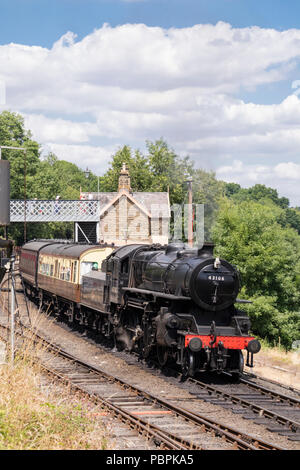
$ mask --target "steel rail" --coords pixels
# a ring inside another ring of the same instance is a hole
[[[278,392],[269,389],[261,385],[257,384],[254,383],[244,378],[240,378],[240,382],[245,384],[250,388],[251,388],[255,389],[259,391],[264,395],[270,396],[270,397],[278,399],[279,401],[283,403],[287,403],[296,407],[300,407],[300,400],[296,398],[284,395]]]
[[[296,432],[300,431],[300,423],[299,423],[279,414],[254,403],[248,401],[236,395],[224,391],[217,387],[212,386],[193,378],[189,377],[188,380],[203,389],[208,391],[208,393],[213,393],[222,398],[230,401],[235,404],[239,404],[244,407],[249,409],[255,413],[257,413],[259,417],[265,417],[276,421],[282,425],[287,426],[291,431]]]
[[[277,422],[284,426],[288,426],[288,429],[297,434],[300,430],[300,423],[292,420],[288,418],[254,403],[246,400],[236,395],[224,391],[219,388],[203,382],[193,377],[187,377],[187,381],[196,385],[205,390],[210,394],[215,394],[216,396],[232,402],[234,404],[239,404],[247,409],[247,408],[256,413],[259,418],[264,417]],[[263,394],[272,396],[281,402],[285,402],[289,405],[299,407],[300,401],[294,397],[286,396],[262,386],[250,382],[245,379],[241,378],[241,382],[244,382],[248,386],[253,388],[259,391]],[[179,377],[183,378],[183,374],[173,369],[169,369]],[[157,366],[160,366],[154,361],[151,362]],[[202,399],[200,395],[198,399]],[[286,429],[282,429],[284,432]]]
[[[274,380],[255,374],[251,372],[251,373],[247,371],[244,371],[243,375],[246,380],[250,380],[245,377],[247,377],[257,379],[273,385],[275,385],[282,388],[290,391],[300,396],[300,389]]]
[[[105,371],[79,359],[64,350],[59,346],[52,344],[38,333],[34,332],[38,339],[46,343],[54,352],[75,363],[99,375],[106,377],[107,380],[113,381],[122,387],[130,390],[142,398],[158,404],[162,407],[187,420],[200,427],[207,432],[213,432],[215,436],[222,437],[227,441],[235,445],[237,449],[246,450],[256,450],[260,449],[269,450],[283,450],[283,448],[274,445],[247,435],[235,429],[217,422],[208,418],[202,416],[189,410],[170,403],[133,385],[123,381],[123,380],[110,374]],[[175,440],[178,444],[183,443],[185,450],[196,448],[200,450],[199,447],[195,446],[191,442],[180,439],[175,435],[170,434],[168,438],[174,443]],[[105,399],[96,395],[96,398],[101,400],[104,405],[117,412],[116,405]],[[123,409],[119,410],[121,415],[125,414],[134,420],[135,424],[142,421]],[[145,421],[143,430],[151,428],[155,432],[160,429]],[[161,433],[166,434],[166,430],[160,431],[160,437],[163,437]],[[62,380],[66,380],[71,383],[69,378],[61,377]],[[78,384],[71,385],[81,390]],[[55,373],[59,376],[61,374]],[[87,392],[82,390],[85,394]]]
[[[44,371],[77,390],[98,404],[100,404],[105,408],[121,419],[125,423],[129,424],[131,428],[138,430],[139,432],[152,438],[156,444],[163,445],[165,449],[172,450],[202,450],[200,447],[189,441],[182,439],[168,431],[163,430],[125,410],[99,395],[91,394],[78,384],[73,383],[70,378],[61,374],[55,370],[35,359],[35,360]],[[78,361],[69,354],[64,354],[62,350],[58,354],[71,361],[75,362],[83,367],[85,363]],[[34,342],[43,341],[56,353],[58,353],[58,348],[56,347],[52,348],[52,345],[44,337]],[[8,329],[10,328],[0,323],[0,328],[4,329]],[[88,370],[92,369],[87,365],[86,365],[85,366]],[[1,338],[5,341],[6,341],[6,338]]]
[[[87,392],[85,389],[78,384],[74,384],[71,379],[46,366],[42,363],[41,367],[48,373],[54,376],[60,380],[66,383],[86,396],[86,395],[97,404],[99,403],[116,416],[121,418],[123,422],[128,423],[135,428],[150,436],[155,440],[159,439],[161,444],[165,445],[170,450],[181,450],[194,449],[201,450],[198,446],[194,446],[191,442],[185,441],[172,434],[167,431],[163,431],[159,428],[150,423],[144,421],[128,411],[117,406],[108,400],[98,395]]]

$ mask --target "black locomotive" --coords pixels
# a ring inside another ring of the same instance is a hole
[[[235,307],[240,286],[239,274],[236,268],[225,260],[213,257],[213,244],[206,244],[200,249],[186,249],[183,243],[164,245],[127,245],[116,249],[102,261],[101,271],[93,270],[83,275],[78,275],[78,286],[76,299],[58,292],[58,285],[62,283],[61,278],[52,283],[42,284],[43,278],[56,272],[43,263],[43,269],[39,269],[39,258],[46,250],[56,252],[48,243],[47,248],[39,247],[39,254],[36,259],[36,270],[35,283],[26,281],[31,295],[38,295],[40,301],[44,299],[56,311],[66,313],[71,320],[87,325],[107,336],[114,338],[116,346],[138,351],[144,359],[154,355],[162,366],[168,362],[173,361],[180,365],[185,375],[194,375],[196,371],[225,371],[237,376],[243,371],[244,364],[242,350],[247,349],[247,365],[253,365],[253,354],[260,350],[260,344],[255,338],[249,335],[250,321],[248,315]],[[20,265],[24,272],[30,244],[23,246]],[[46,289],[40,285],[53,287]],[[57,251],[62,252],[61,247]]]

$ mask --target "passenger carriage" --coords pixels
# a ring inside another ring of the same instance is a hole
[[[82,276],[93,270],[96,271],[101,268],[101,262],[116,248],[112,245],[83,245],[71,243],[64,243],[46,240],[28,242],[22,247],[20,259],[20,268],[27,292],[31,296],[39,295],[40,300],[48,294],[53,294],[57,297],[72,302],[80,303],[80,285],[82,281]]]

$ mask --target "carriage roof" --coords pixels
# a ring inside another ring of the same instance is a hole
[[[52,255],[55,256],[68,257],[78,259],[85,253],[91,251],[99,251],[112,246],[105,244],[92,245],[71,243],[63,242],[59,242],[48,240],[42,241],[34,241],[26,243],[23,247],[24,250],[38,251],[42,254]]]

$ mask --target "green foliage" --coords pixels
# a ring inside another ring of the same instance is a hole
[[[290,349],[293,341],[299,339],[300,331],[300,320],[299,313],[286,311],[282,312],[278,310],[277,301],[277,297],[266,296],[254,296],[250,297],[252,304],[245,304],[242,309],[249,314],[252,322],[253,331],[262,338],[266,338],[272,345],[274,342],[278,343],[278,338],[280,338],[281,343],[288,349]],[[247,296],[244,291],[242,294],[245,299]]]
[[[2,159],[10,161],[11,185],[11,198],[14,199],[24,198],[25,190],[24,184],[26,174],[26,182],[29,182],[36,174],[40,163],[39,156],[39,145],[36,141],[32,140],[30,131],[26,131],[24,127],[24,121],[23,117],[15,113],[5,111],[0,114],[0,141],[1,145],[16,147],[20,147],[26,149],[26,153],[19,150],[14,150],[2,149]]]
[[[284,210],[271,203],[267,205],[252,201],[246,201],[235,204],[228,200],[224,199],[213,231],[217,254],[238,266],[242,278],[244,298],[253,300],[253,305],[244,307],[250,313],[254,332],[262,336],[266,336],[271,339],[279,335],[286,346],[290,346],[293,339],[300,336],[300,315],[294,312],[300,312],[300,291],[299,287],[300,271],[300,238],[294,229],[280,226],[278,220]]]
[[[286,210],[289,206],[289,200],[284,197],[279,198],[277,190],[266,186],[262,184],[257,184],[247,189],[245,188],[241,188],[239,184],[233,183],[225,183],[225,195],[231,198],[236,202],[240,202],[244,201],[249,200],[260,202],[265,202],[269,200],[276,205]]]
[[[133,191],[156,192],[165,192],[169,191],[171,203],[178,203],[183,201],[186,191],[186,187],[185,182],[187,175],[191,173],[193,166],[188,157],[182,159],[171,150],[166,142],[161,139],[153,143],[149,141],[146,143],[148,154],[145,156],[138,150],[133,151],[130,147],[126,145],[112,156],[110,167],[103,177],[100,178],[101,186],[101,191],[117,191],[118,187],[118,180],[123,161],[127,164],[131,179],[131,186]]]
[[[292,208],[288,208],[284,211],[283,211],[278,219],[278,222],[284,227],[290,226],[296,230],[297,230],[298,234],[300,234],[300,213],[299,209]]]
[[[100,185],[101,191],[108,192],[114,192],[118,190],[118,181],[123,162],[126,163],[130,173],[131,181],[131,186],[134,191],[146,191],[151,185],[151,175],[147,159],[137,150],[133,153],[131,148],[126,145],[121,149],[119,149],[113,157],[109,168],[104,176],[100,177]]]
[[[158,192],[169,192],[170,204],[183,204],[188,202],[187,187],[187,177],[191,176],[193,180],[193,204],[205,204],[205,233],[206,239],[210,239],[210,232],[214,217],[218,207],[218,200],[222,196],[224,189],[224,183],[216,180],[214,173],[194,168],[194,164],[188,156],[182,158],[175,153],[162,138],[154,142],[147,141],[146,145],[147,149],[147,153],[144,157],[139,150],[133,151],[129,146],[125,146],[117,151],[113,156],[109,168],[103,177],[100,178],[100,183],[101,191],[117,191],[119,176],[123,161],[127,164],[131,179],[131,186],[133,191]]]
[[[47,157],[40,161],[39,170],[31,184],[30,194],[32,198],[36,197],[38,199],[52,199],[59,195],[63,199],[71,199],[69,200],[79,199],[80,192],[80,188],[84,191],[97,191],[97,177],[91,173],[87,179],[83,170],[80,170],[75,164],[58,159],[54,154],[50,153]]]

